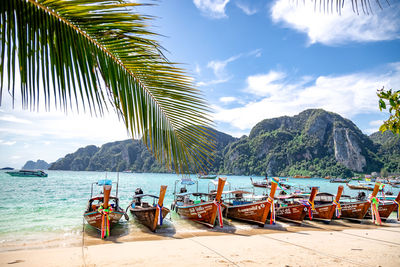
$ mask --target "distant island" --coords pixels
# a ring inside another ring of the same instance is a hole
[[[10,167],[3,167],[5,168],[1,168],[0,170],[14,170],[14,168]]]
[[[351,121],[337,114],[320,109],[308,109],[293,117],[285,116],[264,120],[255,125],[248,136],[236,138],[224,133],[214,130],[216,140],[213,164],[210,168],[210,173],[222,174],[245,175],[291,176],[298,175],[317,177],[332,176],[350,177],[356,174],[364,173],[379,172],[384,168],[390,173],[400,173],[400,138],[389,132],[382,133],[378,132],[368,136],[362,133],[360,129]],[[58,160],[50,166],[49,170],[100,171],[120,171],[129,170],[135,172],[169,172],[166,168],[159,164],[140,141],[130,139],[105,144],[100,147],[92,145],[82,148]]]
[[[50,166],[50,164],[43,160],[40,160],[40,159],[35,162],[31,160],[27,161],[22,168],[22,169],[29,170],[47,170]]]

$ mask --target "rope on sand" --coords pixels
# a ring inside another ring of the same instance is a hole
[[[311,224],[307,223],[307,225],[312,226],[310,227],[318,228],[329,231],[334,231],[342,234],[347,235],[353,236],[366,239],[380,242],[385,243],[388,245],[395,245],[399,246],[400,244],[395,242],[385,240],[369,237],[367,237],[355,234],[343,232],[343,230],[330,229],[322,227],[323,226],[318,226]],[[380,228],[367,228],[367,230],[370,229],[384,230],[386,229]],[[389,231],[391,230],[387,230],[385,231]],[[361,230],[363,230],[362,228]],[[392,230],[391,232],[393,232]]]
[[[204,247],[221,257],[233,265],[238,267],[241,265],[239,265],[232,260],[215,250],[211,248],[199,241],[194,239],[189,238],[191,241],[196,243]],[[187,232],[194,237],[200,237],[198,236],[197,236],[190,231]],[[180,234],[176,234],[181,236],[181,238],[185,238]],[[185,230],[191,230],[187,228],[186,228]]]
[[[83,266],[86,267],[86,264],[84,252],[84,242],[85,226],[85,220],[83,216],[82,231],[82,246],[81,244],[82,252],[82,256]]]
[[[327,253],[322,252],[305,246],[294,243],[287,241],[271,237],[272,236],[267,236],[268,234],[266,235],[262,234],[260,235],[253,235],[255,236],[273,240],[287,244],[305,249],[313,252],[317,254],[323,255],[328,257],[333,258],[340,261],[344,261],[350,263],[361,266],[369,266],[373,267],[375,265],[370,265],[363,263],[362,263],[348,259],[334,255]],[[240,227],[236,227],[240,229],[240,230],[247,231],[251,234],[251,232],[247,230]]]

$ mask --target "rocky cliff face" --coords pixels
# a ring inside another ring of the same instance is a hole
[[[293,117],[287,116],[264,120],[254,126],[249,135],[239,139],[215,130],[216,149],[210,157],[214,159],[213,164],[208,166],[210,173],[245,175],[284,175],[339,176],[351,176],[355,172],[365,172],[380,171],[383,166],[389,170],[400,170],[400,139],[383,137],[378,135],[371,138],[382,141],[374,143],[369,137],[365,135],[350,121],[337,114],[318,109],[308,109]],[[101,148],[89,146],[67,156],[52,165],[51,169],[78,170],[101,170],[122,171],[128,169],[137,172],[167,172],[165,168],[159,165],[147,150],[139,141],[127,140],[104,144]],[[392,159],[397,157],[397,161]]]
[[[67,155],[63,158],[52,164],[50,169],[57,170],[90,171],[118,171],[131,170],[137,172],[170,172],[164,166],[160,165],[140,141],[128,139],[128,140],[107,143],[100,147],[93,146],[89,146],[79,149],[75,152]],[[228,144],[236,140],[236,138],[220,132],[215,131],[216,147],[213,157],[214,164],[210,166],[210,171],[216,173],[221,172],[220,167],[223,166],[223,151]]]
[[[249,136],[231,144],[225,156],[225,171],[234,174],[244,173],[251,174],[286,175],[292,175],[297,174],[322,176],[335,174],[350,175],[351,171],[364,172],[374,168],[379,168],[380,164],[372,155],[376,152],[376,148],[369,138],[365,135],[350,121],[337,114],[318,109],[306,110],[295,116],[291,117],[286,116],[262,121],[253,128]]]
[[[35,162],[33,161],[27,161],[22,168],[22,169],[29,170],[33,170],[37,169],[42,170],[47,170],[49,167],[51,165],[46,162],[47,161],[41,160],[40,159]]]

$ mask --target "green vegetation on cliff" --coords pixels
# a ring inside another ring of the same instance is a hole
[[[216,149],[210,157],[209,172],[223,174],[248,175],[277,175],[282,176],[305,175],[322,177],[327,176],[335,176],[348,177],[356,173],[369,173],[373,171],[379,172],[384,166],[389,172],[400,172],[400,143],[399,138],[391,138],[374,135],[370,138],[364,134],[349,120],[343,118],[337,114],[318,109],[310,109],[292,117],[287,116],[264,120],[255,125],[248,136],[244,136],[239,139],[214,130],[215,142]],[[104,144],[101,148],[93,146],[82,148],[73,154],[69,154],[52,165],[50,169],[77,170],[100,170],[121,171],[129,169],[135,172],[168,172],[166,168],[158,164],[139,141],[127,140]]]

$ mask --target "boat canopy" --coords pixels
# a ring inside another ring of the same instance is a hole
[[[209,181],[215,185],[218,185],[218,181],[220,180],[216,179],[214,180]],[[227,181],[226,180],[225,185],[229,185],[229,182]]]
[[[241,190],[232,190],[230,191],[223,191],[222,194],[252,194],[252,193],[247,191]]]
[[[106,185],[112,185],[112,181],[108,179],[101,179],[103,180],[99,180],[97,183],[97,185],[101,186]]]
[[[158,199],[159,197],[159,196],[148,194],[137,194],[139,195],[134,195],[133,198],[137,198],[150,197]]]
[[[191,185],[195,184],[195,181],[191,180],[193,179],[188,178],[184,179],[183,177],[181,180],[181,184],[186,185]]]
[[[209,196],[214,194],[205,193],[191,192],[184,192],[186,193],[180,193],[175,195],[178,196],[184,196],[188,195],[199,196]]]

